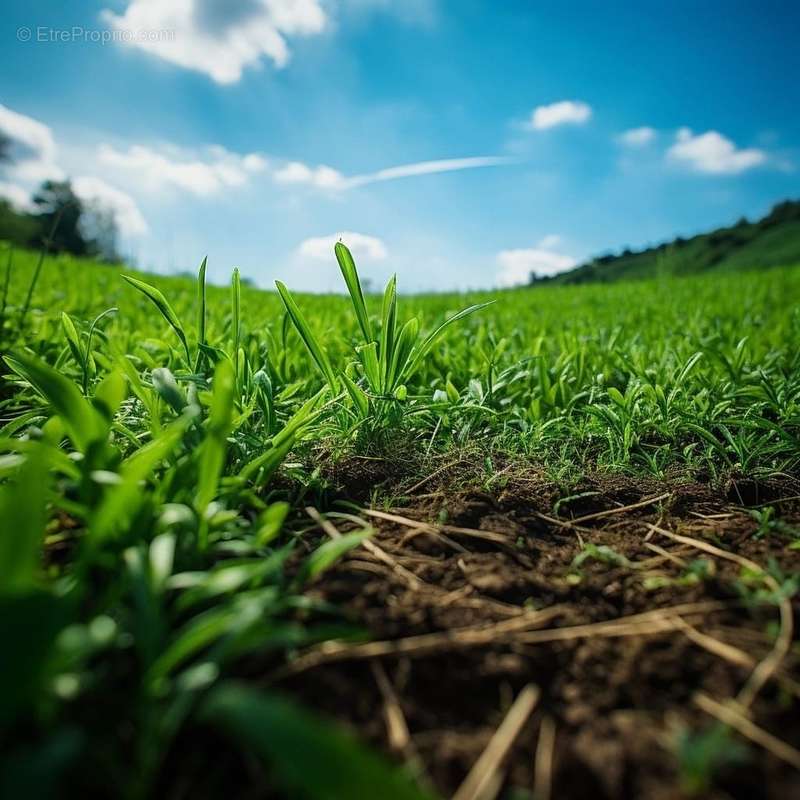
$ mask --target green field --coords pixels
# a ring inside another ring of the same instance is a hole
[[[38,253],[3,255],[0,521],[8,534],[0,542],[0,627],[6,654],[0,663],[1,795],[47,797],[57,783],[68,796],[101,796],[108,785],[131,797],[219,796],[233,780],[244,796],[268,796],[276,785],[288,796],[413,798],[451,790],[446,776],[415,782],[408,757],[379,755],[322,719],[297,687],[278,692],[264,676],[327,640],[361,641],[365,630],[314,587],[381,527],[360,509],[402,508],[413,488],[456,460],[470,466],[440,489],[442,504],[430,524],[459,523],[447,500],[467,485],[491,492],[520,476],[535,474],[562,499],[538,508],[550,522],[588,516],[568,500],[602,492],[586,490],[587,475],[644,487],[636,498],[652,498],[651,486],[701,485],[715,498],[738,486],[791,486],[800,466],[800,266],[565,287],[556,285],[465,295],[396,296],[392,283],[384,295],[363,296],[346,251],[340,248],[343,295],[282,295],[241,285],[236,272],[230,287],[204,286],[201,279],[157,277],[66,257],[48,257],[37,275]],[[764,631],[775,585],[789,598],[797,583],[785,560],[796,557],[798,537],[790,508],[767,513],[762,501],[739,497],[736,506],[757,505],[749,533],[774,544],[774,570],[736,579],[769,609],[755,614],[752,625]],[[584,567],[618,569],[631,563],[622,545],[579,531],[575,559],[563,564],[566,590],[579,592]],[[676,776],[687,795],[708,786],[721,760],[708,733],[688,755],[676,745]],[[659,520],[676,513],[659,495]],[[697,518],[732,510],[698,506]],[[609,516],[631,499],[601,506]],[[756,695],[765,683],[741,680]],[[726,545],[723,530],[708,540]]]

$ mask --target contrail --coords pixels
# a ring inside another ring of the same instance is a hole
[[[378,182],[429,174],[507,165],[515,162],[512,158],[500,156],[482,156],[462,158],[434,160],[403,165],[382,169],[375,172],[352,176],[344,179],[343,188],[352,188]]]

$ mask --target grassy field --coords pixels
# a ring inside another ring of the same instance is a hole
[[[218,795],[341,798],[496,797],[586,796],[749,796],[754,780],[767,796],[787,795],[799,785],[791,766],[800,745],[791,599],[797,588],[797,479],[800,462],[800,267],[599,285],[555,286],[477,294],[397,297],[393,281],[382,296],[363,296],[349,252],[336,247],[347,295],[317,296],[258,291],[232,276],[231,287],[206,287],[203,279],[156,277],[66,258],[18,252],[3,266],[0,542],[2,796],[104,796],[213,797]],[[623,711],[648,715],[635,753],[619,748],[599,757],[591,744],[632,738]],[[751,720],[772,730],[773,739],[744,743]],[[579,708],[592,707],[589,741],[581,741]],[[452,676],[452,687],[430,695],[443,673]],[[727,715],[716,706],[730,695],[739,702]],[[639,663],[658,676],[618,672]],[[606,682],[618,695],[598,701]],[[483,750],[499,726],[498,746]],[[434,726],[425,709],[439,707]]]

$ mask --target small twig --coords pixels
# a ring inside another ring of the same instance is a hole
[[[554,720],[549,715],[545,715],[541,722],[535,758],[533,795],[536,800],[550,800],[552,789],[553,760],[555,743],[556,728]]]
[[[791,604],[786,596],[782,593],[776,580],[757,563],[740,555],[723,550],[706,542],[670,532],[648,523],[647,527],[652,531],[684,544],[688,544],[700,550],[723,559],[731,561],[762,575],[764,581],[775,594],[778,600],[781,623],[779,632],[772,650],[755,668],[737,697],[737,702],[744,708],[749,708],[760,690],[765,684],[778,670],[791,648],[793,625],[793,616]]]
[[[597,534],[597,530],[576,524],[572,522],[556,518],[534,510],[534,515],[540,519],[550,524],[563,528],[592,535]]]
[[[671,492],[666,492],[656,497],[643,500],[636,503],[612,509],[585,515],[568,521],[571,524],[576,524],[608,516],[615,515],[647,506],[668,498],[671,496]]]
[[[419,590],[423,582],[413,573],[400,564],[380,547],[370,539],[366,539],[360,544],[376,558],[388,566],[396,573],[401,576],[412,590]],[[315,508],[309,506],[304,510],[332,539],[338,538],[342,535],[331,522],[323,517]]]
[[[662,558],[672,562],[683,568],[687,567],[687,562],[678,556],[657,545],[655,545],[649,542],[645,542],[645,547],[660,555]]]
[[[750,655],[735,647],[719,640],[700,631],[679,617],[675,619],[679,627],[690,640],[707,651],[736,665],[748,668],[753,668],[757,662]]]
[[[310,649],[276,673],[272,678],[279,678],[287,674],[296,674],[325,663],[402,655],[420,657],[440,652],[494,644],[516,643],[523,644],[537,644],[596,636],[613,637],[656,634],[675,630],[678,626],[675,622],[676,615],[693,615],[722,609],[728,605],[717,600],[677,605],[607,621],[539,630],[534,630],[537,626],[548,622],[564,613],[564,606],[555,606],[487,626],[459,628],[448,631],[423,634],[392,640],[385,640],[354,644],[333,640],[325,642]]]
[[[371,664],[372,672],[384,701],[384,718],[386,723],[387,733],[390,748],[398,752],[405,752],[410,742],[410,735],[406,720],[394,689],[381,662],[374,660]]]
[[[394,687],[388,677],[381,661],[372,661],[371,666],[372,673],[384,701],[384,716],[390,748],[404,756],[407,765],[418,780],[425,785],[431,784],[427,774],[422,760],[410,735],[407,722]]]
[[[723,704],[702,693],[697,693],[693,699],[694,703],[705,712],[734,729],[741,734],[796,769],[800,770],[800,751],[756,725],[739,711],[729,705]]]
[[[459,788],[453,796],[453,800],[495,800],[502,784],[500,771],[502,763],[538,702],[540,695],[539,687],[529,683],[518,695],[499,727]]]
[[[450,539],[444,537],[443,532],[454,535],[459,535],[490,542],[502,548],[516,552],[508,535],[501,534],[496,532],[445,524],[437,525],[407,518],[394,514],[366,508],[361,511],[366,515],[393,522],[411,528],[414,532],[428,533],[438,536],[449,543],[454,544]],[[458,544],[457,548],[463,552],[468,552]]]
[[[678,627],[674,618],[666,618],[631,622],[622,622],[612,621],[533,631],[519,635],[515,640],[522,644],[541,644],[559,641],[568,641],[590,637],[614,638],[632,636],[651,635],[673,631]]]
[[[362,513],[377,518],[396,523],[405,527],[411,528],[415,535],[425,533],[429,534],[434,536],[458,552],[465,553],[469,552],[467,549],[447,537],[432,524],[411,519],[394,514],[379,511],[375,509],[362,509]]]
[[[720,513],[705,515],[698,512],[693,511],[689,511],[689,514],[700,519],[705,520],[717,520],[728,519],[736,515],[731,512]]]
[[[337,539],[341,537],[341,534],[335,526],[318,512],[316,508],[310,506],[306,506],[305,510],[309,517],[318,524],[321,529],[332,539]]]
[[[503,642],[510,636],[520,630],[531,629],[538,625],[545,624],[563,613],[563,606],[555,606],[489,625],[458,628],[448,631],[423,634],[392,640],[384,640],[354,644],[334,640],[330,640],[311,648],[274,674],[273,680],[288,674],[297,674],[322,664],[350,660],[377,658],[402,655],[419,657],[449,650],[455,650]]]

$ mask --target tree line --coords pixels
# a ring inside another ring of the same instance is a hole
[[[46,180],[32,196],[30,210],[16,209],[8,199],[0,197],[0,239],[16,246],[38,248],[46,247],[50,252],[66,252],[77,256],[92,257],[107,261],[115,262],[120,260],[118,249],[118,228],[112,212],[98,203],[87,203],[76,195],[69,180],[62,181]],[[0,164],[11,162],[10,140],[0,134]]]

